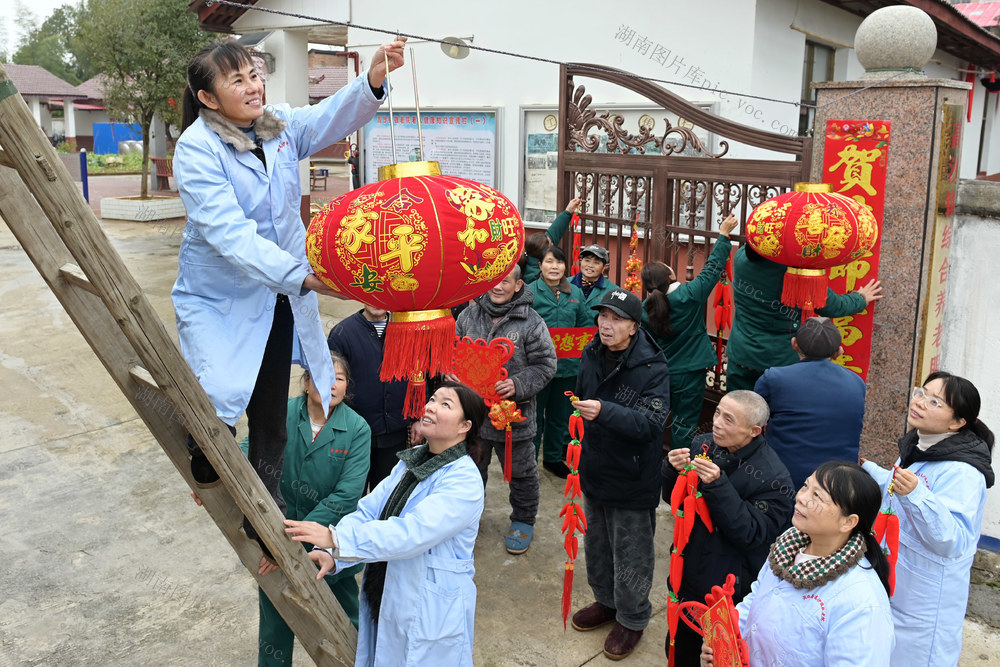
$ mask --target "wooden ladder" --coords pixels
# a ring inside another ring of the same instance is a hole
[[[189,431],[222,478],[223,484],[210,489],[196,489],[207,511],[317,665],[354,665],[357,633],[325,583],[315,580],[316,568],[300,545],[285,536],[279,509],[217,415],[215,409],[151,305],[102,230],[96,218],[4,69],[0,64],[0,213],[25,252],[147,427],[190,487],[194,489],[185,437]],[[278,562],[281,569],[263,578],[257,572],[261,551],[242,531],[242,517],[247,516]]]

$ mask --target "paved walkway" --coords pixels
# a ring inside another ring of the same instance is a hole
[[[188,497],[188,488],[86,344],[4,224],[0,221],[0,385],[4,393],[0,410],[0,563],[0,667],[19,665],[250,665],[256,658],[257,592],[254,582],[211,521]],[[605,633],[564,630],[559,613],[564,557],[557,513],[562,505],[563,482],[542,471],[540,512],[533,547],[521,557],[509,556],[502,546],[508,520],[507,488],[494,461],[476,549],[477,618],[474,654],[476,665],[568,667],[611,664],[601,653]],[[176,329],[169,294],[176,273],[182,221],[150,224],[106,221],[102,226],[172,335]],[[671,523],[667,507],[658,510],[657,565],[651,592],[655,616],[628,665],[664,665],[666,582]],[[1000,633],[967,619],[961,666],[1000,665]],[[357,309],[357,304],[321,299],[325,329]],[[574,610],[590,602],[582,549],[574,583]],[[103,177],[95,191],[109,191],[129,177]],[[294,664],[309,665],[309,657],[299,648]]]

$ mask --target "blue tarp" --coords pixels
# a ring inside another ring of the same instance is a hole
[[[94,148],[93,153],[98,154],[117,154],[119,141],[142,140],[141,126],[137,124],[111,123],[93,123]]]

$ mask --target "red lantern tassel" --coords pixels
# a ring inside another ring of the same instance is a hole
[[[416,372],[422,371],[430,377],[451,371],[455,334],[455,322],[449,309],[392,313],[386,332],[383,361],[379,379],[386,381],[408,378]]]
[[[404,401],[404,409],[403,413],[404,417],[418,419],[423,416],[426,404],[426,384],[423,373],[414,374],[408,383]]]
[[[574,569],[574,564],[571,562],[565,562],[563,589],[561,602],[562,608],[562,615],[564,623],[564,631],[566,630],[568,618],[572,600],[572,593]]]
[[[801,308],[803,321],[813,316],[815,309],[821,308],[826,305],[827,291],[827,278],[825,269],[804,269],[789,267],[785,272],[782,297],[782,303],[786,305]]]
[[[508,425],[505,430],[505,445],[504,478],[505,482],[510,483],[512,479],[512,431],[510,426]]]

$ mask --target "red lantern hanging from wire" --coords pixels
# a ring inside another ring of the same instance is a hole
[[[797,183],[794,190],[769,199],[755,208],[746,226],[747,243],[761,256],[787,267],[781,303],[802,309],[804,318],[811,316],[814,310],[825,306],[827,289],[827,268],[845,264],[868,253],[878,238],[878,222],[868,207],[853,199],[833,192],[829,184]]]
[[[524,227],[515,205],[497,190],[471,180],[441,175],[437,162],[414,162],[389,165],[378,170],[381,180],[345,194],[323,207],[311,222],[307,237],[307,254],[314,271],[324,283],[357,301],[392,312],[386,335],[381,380],[411,379],[407,402],[413,417],[423,408],[422,377],[450,372],[456,327],[449,308],[481,295],[501,281],[513,268],[523,251]]]

